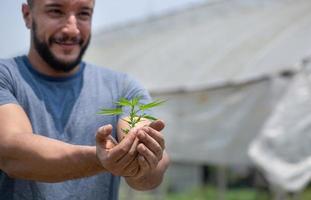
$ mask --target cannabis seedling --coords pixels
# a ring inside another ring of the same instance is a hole
[[[144,112],[149,109],[160,105],[164,103],[165,101],[160,100],[156,100],[150,103],[144,104],[140,103],[140,101],[141,97],[133,97],[135,98],[129,100],[125,98],[120,98],[118,102],[116,102],[117,108],[109,109],[105,108],[101,109],[101,111],[97,113],[103,115],[118,115],[123,114],[123,107],[130,107],[129,119],[123,119],[124,121],[128,123],[129,128],[125,129],[121,130],[126,134],[133,128],[142,120],[144,119],[148,119],[154,121],[158,119],[153,116],[149,115]]]

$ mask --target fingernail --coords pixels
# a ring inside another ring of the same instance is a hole
[[[144,161],[144,157],[140,155],[138,157],[139,160]]]
[[[98,131],[99,132],[103,132],[105,128],[103,127],[105,126],[103,126],[99,128]]]
[[[142,151],[145,151],[146,150],[144,146],[143,145],[139,145],[142,147],[140,147]]]

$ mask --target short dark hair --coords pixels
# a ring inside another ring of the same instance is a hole
[[[33,0],[27,0],[27,3],[32,9],[33,5]]]

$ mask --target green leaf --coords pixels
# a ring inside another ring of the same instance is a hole
[[[123,113],[122,108],[117,108],[113,109],[103,109],[99,112],[96,114],[107,115],[118,115]]]
[[[122,106],[131,106],[132,105],[131,101],[127,100],[128,99],[121,97],[123,98],[120,98],[118,102],[116,102],[117,105]]]
[[[128,129],[122,129],[123,132],[127,134],[130,130]]]
[[[138,105],[139,101],[141,98],[141,96],[136,96],[138,97],[134,97],[131,101],[131,106],[135,106]]]
[[[154,121],[158,119],[154,117],[149,115],[144,115],[144,118]]]
[[[125,98],[121,98],[115,103],[118,107],[119,108],[111,109],[103,109],[99,112],[96,114],[109,115],[118,115],[123,113],[122,107],[130,107],[129,120],[127,119],[121,119],[129,124],[129,128],[125,129],[122,129],[123,132],[127,134],[130,130],[130,129],[134,128],[137,123],[141,121],[142,117],[153,121],[158,119],[154,117],[143,112],[146,110],[160,105],[164,103],[165,101],[160,100],[156,100],[150,103],[146,104],[140,103],[140,101],[142,98],[142,96],[137,96],[129,100]],[[141,113],[140,115],[137,113]]]
[[[135,116],[133,120],[132,121],[132,126],[135,127],[135,125],[141,121],[142,116]]]
[[[166,101],[161,100],[157,100],[152,102],[151,103],[145,104],[139,106],[140,109],[143,110],[149,109],[154,107],[159,106],[165,102]]]
[[[127,120],[123,118],[121,119],[129,124],[131,124],[131,121],[129,120]]]

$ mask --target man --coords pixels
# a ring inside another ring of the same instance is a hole
[[[150,123],[145,120],[136,128],[123,138],[121,129],[127,124],[121,119],[127,116],[106,116],[96,115],[100,108],[115,106],[114,102],[123,97],[130,99],[136,96],[142,96],[142,102],[150,102],[150,96],[138,83],[125,74],[114,72],[104,68],[100,68],[81,61],[83,55],[89,43],[91,36],[91,23],[95,0],[29,0],[21,6],[26,27],[31,30],[31,45],[28,55],[0,61],[0,199],[39,199],[58,200],[65,199],[114,200],[118,198],[119,176],[122,176],[131,187],[140,190],[152,189],[160,184],[169,162],[168,157],[164,150],[165,146],[163,136],[160,131],[164,128],[164,123],[160,121]]]

